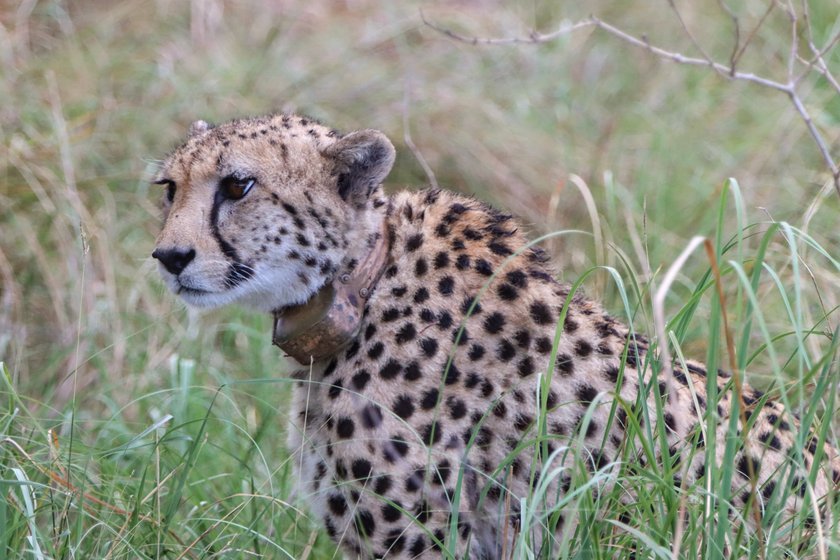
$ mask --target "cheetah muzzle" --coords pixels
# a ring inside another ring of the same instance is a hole
[[[743,431],[728,375],[694,362],[675,367],[669,383],[651,367],[647,341],[585,297],[557,282],[543,252],[531,245],[512,217],[474,199],[435,189],[384,195],[381,185],[394,164],[394,147],[382,133],[368,129],[343,135],[310,119],[289,114],[233,121],[214,127],[200,121],[192,126],[187,141],[168,156],[154,181],[163,186],[165,223],[153,252],[166,285],[189,305],[209,308],[237,302],[276,315],[275,340],[300,363],[289,420],[289,449],[296,454],[300,495],[328,534],[351,556],[370,558],[440,558],[449,549],[458,558],[498,558],[522,537],[519,506],[543,480],[545,493],[558,503],[575,482],[568,473],[601,471],[610,485],[616,465],[643,461],[631,424],[668,434],[649,443],[656,461],[679,461],[682,485],[704,477],[706,453],[682,453],[687,441],[702,449],[707,435],[725,441],[730,418]],[[750,437],[737,451],[731,488],[737,507],[745,506],[753,495],[768,498],[780,480],[777,472],[792,472],[789,483],[796,489],[786,506],[795,511],[840,484],[840,461],[834,448],[811,441],[794,454],[800,423],[779,404],[751,389],[744,390]],[[546,547],[577,524],[577,511],[560,509],[548,498],[530,506],[540,520],[526,529],[531,542]],[[706,407],[706,383],[718,384],[715,406]],[[642,416],[642,410],[662,410],[659,420]],[[717,417],[717,431],[707,434],[708,418]],[[822,466],[809,476],[807,465]]]

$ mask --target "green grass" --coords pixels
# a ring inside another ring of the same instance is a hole
[[[518,214],[553,254],[565,282],[576,283],[643,334],[657,335],[652,301],[668,270],[695,234],[712,240],[725,297],[726,323],[707,254],[699,247],[680,268],[663,304],[673,359],[698,358],[729,370],[725,330],[733,335],[736,365],[751,382],[802,415],[802,423],[836,446],[840,438],[838,415],[839,197],[830,187],[820,154],[784,95],[646,56],[601,33],[581,32],[544,45],[474,46],[451,41],[423,25],[419,14],[464,33],[486,36],[526,35],[534,24],[544,31],[591,13],[671,49],[697,56],[666,3],[594,1],[579,9],[558,3],[388,2],[230,3],[150,3],[128,0],[106,6],[42,1],[2,16],[0,111],[0,331],[0,558],[333,558],[336,549],[306,514],[306,497],[294,495],[293,459],[286,450],[288,367],[270,341],[268,319],[235,308],[196,316],[165,292],[149,256],[159,224],[158,193],[146,183],[157,160],[183,136],[189,123],[293,108],[345,129],[375,127],[392,137],[400,154],[387,188],[426,184],[429,178],[404,140],[407,131],[441,185],[473,194]],[[781,510],[787,484],[764,504],[763,541],[738,521],[751,513],[730,505],[729,484],[738,435],[694,449],[697,454],[722,450],[725,460],[696,485],[674,486],[681,465],[642,466],[634,458],[641,452],[654,465],[650,419],[629,414],[633,403],[623,403],[641,450],[628,443],[621,458],[592,474],[582,465],[565,474],[547,465],[541,477],[570,475],[573,489],[557,506],[574,528],[550,546],[549,558],[684,557],[733,557],[840,558],[840,528],[810,524],[807,508],[793,519]],[[783,80],[790,29],[777,11],[744,54],[743,67]],[[714,6],[682,6],[686,20],[709,53],[726,61],[732,42],[731,21]],[[840,127],[840,98],[824,80],[806,79],[806,104],[836,153]],[[809,2],[816,38],[823,41],[840,27],[840,10],[829,0]],[[537,489],[522,505],[522,529],[558,522]],[[767,4],[751,0],[736,7],[744,30],[756,24]],[[513,556],[529,558],[541,544],[522,537]],[[547,433],[522,443],[546,457]],[[828,67],[840,67],[840,48],[827,54]],[[789,478],[802,457],[794,457],[780,479]],[[840,518],[837,491],[827,505]]]

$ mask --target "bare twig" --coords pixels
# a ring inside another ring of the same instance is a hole
[[[592,19],[587,19],[572,23],[565,22],[555,31],[548,33],[541,33],[534,30],[526,37],[494,38],[487,38],[471,37],[459,34],[448,29],[440,26],[426,19],[425,15],[421,9],[420,14],[421,18],[425,25],[438,32],[454,40],[474,45],[482,44],[487,45],[532,44],[544,43],[555,39],[561,36],[566,35],[583,28],[592,27],[596,25]]]
[[[683,31],[689,39],[692,44],[707,62],[709,66],[718,71],[720,70],[714,66],[714,62],[702,46],[696,39],[683,18],[674,0],[668,0],[669,5],[674,13],[681,26]],[[734,69],[734,65],[730,65],[730,72]]]
[[[725,2],[722,0],[718,0],[719,7],[729,16],[733,23],[734,33],[733,48],[730,57],[730,68],[735,69],[739,58],[740,46],[740,23],[738,18]],[[750,37],[748,37],[749,42]]]
[[[734,58],[732,65],[733,69],[743,55],[746,49],[757,34],[758,30],[762,27],[766,20],[775,8],[775,3],[770,2],[767,9],[756,25],[752,29],[747,36],[747,38],[742,45]]]
[[[421,18],[426,25],[438,32],[454,40],[474,45],[498,45],[548,42],[581,29],[588,28],[600,29],[624,42],[645,50],[656,56],[679,64],[707,67],[728,79],[748,82],[770,89],[785,93],[805,124],[831,174],[835,190],[840,197],[840,167],[831,154],[828,144],[814,123],[797,90],[799,79],[794,77],[791,69],[788,73],[788,81],[785,83],[750,72],[737,71],[736,65],[748,45],[772,10],[775,3],[771,2],[768,9],[737,52],[731,57],[729,65],[718,62],[706,55],[696,42],[676,9],[674,10],[683,28],[704,58],[691,57],[653,45],[646,36],[636,37],[594,16],[570,23],[563,23],[555,32],[543,33],[534,30],[526,37],[484,38],[459,34],[429,21],[421,11]],[[818,49],[814,46],[811,50],[814,54],[814,62],[809,66],[826,78],[839,91],[840,85],[829,71],[823,57],[827,48]],[[797,47],[796,15],[791,4],[784,10],[792,20],[792,40],[789,69],[798,58]],[[840,33],[829,42],[827,47],[833,46],[840,38]]]

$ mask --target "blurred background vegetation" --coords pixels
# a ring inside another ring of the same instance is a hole
[[[641,300],[648,300],[649,281],[668,267],[693,235],[714,235],[727,177],[738,181],[748,224],[782,219],[808,231],[830,252],[838,248],[840,199],[814,140],[784,93],[725,78],[707,68],[672,64],[596,29],[583,29],[541,44],[476,45],[454,40],[424,24],[423,18],[466,36],[527,38],[532,31],[549,32],[591,14],[673,52],[730,60],[738,18],[741,44],[760,23],[738,67],[777,80],[786,80],[792,28],[782,2],[768,13],[769,0],[676,2],[680,18],[667,1],[442,0],[393,2],[366,0],[255,1],[24,0],[0,5],[0,140],[0,360],[6,365],[8,409],[0,426],[45,469],[52,459],[75,471],[74,483],[119,508],[131,510],[127,484],[141,476],[165,478],[167,459],[177,466],[198,432],[219,462],[183,481],[214,508],[240,491],[282,498],[287,465],[283,462],[285,365],[270,343],[268,319],[229,309],[197,317],[163,290],[150,254],[159,224],[158,188],[147,183],[157,161],[183,137],[190,122],[282,111],[303,112],[341,129],[379,128],[395,142],[399,156],[387,189],[423,187],[431,182],[474,195],[516,213],[535,234],[562,229],[596,230],[598,237],[568,235],[548,245],[566,281],[595,264],[611,264],[638,280]],[[819,260],[791,272],[789,248],[782,242],[777,251],[782,270],[802,276],[802,312],[818,330],[834,330],[840,297],[838,271]],[[840,95],[814,72],[803,79],[799,92],[834,155],[840,145]],[[822,45],[840,30],[840,8],[835,0],[807,1],[814,41]],[[587,291],[620,312],[618,293],[605,274],[586,284]],[[673,291],[688,293],[709,263],[699,255],[687,263]],[[778,292],[765,290],[771,333],[788,332]],[[704,358],[707,325],[699,319],[688,328],[686,352]],[[744,224],[730,208],[721,231],[733,236]],[[25,465],[21,455],[7,446],[0,450],[0,463]],[[825,58],[829,68],[840,69],[840,47]],[[158,502],[158,511],[170,523],[177,515]],[[639,314],[640,329],[653,332],[647,313]],[[167,422],[184,430],[158,431]],[[824,342],[807,342],[816,355]],[[222,385],[212,411],[206,409]],[[117,514],[99,507],[97,516]]]

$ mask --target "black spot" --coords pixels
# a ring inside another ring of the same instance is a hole
[[[386,536],[384,542],[385,547],[388,549],[388,554],[399,555],[405,548],[407,538],[406,538],[404,529],[392,529]],[[384,558],[386,554],[376,556]]]
[[[473,316],[478,315],[482,310],[481,304],[477,300],[476,298],[470,296],[464,297],[461,307],[461,313],[465,315],[470,314]]]
[[[420,378],[422,374],[422,372],[417,362],[411,362],[406,366],[404,376],[406,380],[410,381],[414,381]]]
[[[800,497],[804,497],[807,493],[807,485],[804,479],[798,476],[793,476],[791,483],[791,487],[793,491],[797,493]]]
[[[351,418],[343,417],[338,420],[337,425],[337,434],[340,438],[344,439],[348,439],[352,437],[355,429],[355,425]]]
[[[439,394],[438,389],[432,388],[425,392],[422,398],[420,403],[422,408],[428,410],[435,408],[437,406]]]
[[[423,243],[424,237],[422,233],[417,233],[408,238],[406,245],[406,250],[410,252],[417,250]]]
[[[549,338],[545,337],[539,337],[535,343],[537,351],[543,354],[550,354],[553,349],[553,343]]]
[[[341,393],[343,389],[343,384],[340,380],[335,383],[331,385],[328,391],[328,397],[333,400],[337,398]]]
[[[351,346],[347,351],[345,355],[346,360],[350,360],[357,354],[360,347],[360,340],[355,340]]]
[[[579,327],[578,323],[574,320],[567,314],[566,319],[565,317],[563,328],[565,333],[573,333],[577,331]]]
[[[470,348],[468,356],[471,361],[477,361],[481,359],[484,355],[485,351],[484,347],[478,344],[473,344]]]
[[[770,499],[775,489],[776,483],[772,480],[768,480],[763,486],[761,490],[762,496],[764,497],[765,501]]]
[[[403,344],[413,339],[416,335],[416,330],[413,324],[409,323],[405,323],[400,329],[397,333],[395,337],[395,341],[399,344]]]
[[[638,366],[639,358],[637,348],[635,344],[629,343],[627,349],[626,363],[628,367],[637,368]]]
[[[392,486],[392,481],[390,476],[385,475],[378,476],[374,485],[374,493],[379,496],[384,496]]]
[[[514,336],[517,345],[520,349],[527,350],[529,349],[531,340],[530,333],[526,330],[523,329],[516,332]]]
[[[425,275],[428,269],[427,261],[423,258],[418,258],[415,264],[415,276],[421,277]]]
[[[517,368],[518,372],[521,377],[526,377],[534,373],[535,368],[533,362],[533,361],[529,356],[520,361]]]
[[[372,323],[367,326],[365,330],[364,337],[366,341],[371,339],[370,338],[375,334],[376,330],[376,326]]]
[[[434,260],[434,265],[435,269],[439,269],[447,267],[449,264],[449,257],[448,253],[444,252],[438,252]]]
[[[505,418],[507,414],[507,408],[504,402],[499,401],[494,404],[492,411],[495,416],[499,418]]]
[[[760,472],[761,463],[759,459],[743,454],[740,458],[736,467],[739,474],[745,478],[750,478],[750,467],[752,467],[752,473],[757,476]]]
[[[496,354],[498,359],[503,362],[509,362],[516,354],[515,348],[507,339],[503,339],[498,345]]]
[[[811,455],[816,455],[818,446],[818,439],[811,435],[806,443],[806,447],[808,451],[809,451]]]
[[[372,465],[368,460],[364,459],[356,459],[352,464],[351,470],[355,479],[359,481],[363,481],[367,480],[370,476],[372,471]]]
[[[597,352],[600,354],[609,356],[613,354],[613,353],[612,349],[608,343],[602,342],[598,344]]]
[[[779,440],[773,433],[768,431],[769,432],[765,432],[759,436],[760,441],[764,443],[773,449],[777,451],[781,450],[781,444]]]
[[[454,278],[447,275],[440,279],[438,283],[438,290],[441,295],[448,296],[452,295],[454,288]]]
[[[516,415],[514,423],[515,428],[520,431],[524,431],[532,424],[533,420],[531,416],[521,413]]]
[[[617,424],[621,430],[626,430],[627,424],[627,413],[625,409],[619,407],[616,413],[616,420]]]
[[[553,323],[553,321],[549,307],[543,303],[538,301],[531,304],[530,309],[530,316],[534,322],[540,325],[547,325]]]
[[[391,292],[392,296],[393,296],[397,298],[404,296],[407,291],[407,287],[405,286],[400,286],[392,288]]]
[[[411,545],[409,552],[412,558],[419,557],[426,551],[427,547],[424,536],[422,534],[418,534],[414,539]]]
[[[378,405],[371,404],[366,406],[361,412],[362,422],[366,428],[371,429],[378,427],[382,421],[382,411]]]
[[[495,334],[499,333],[503,329],[506,322],[505,318],[502,314],[498,312],[494,312],[487,317],[483,323],[485,331],[491,334]]]
[[[426,443],[426,445],[431,446],[435,445],[440,441],[442,429],[438,425],[437,420],[425,425],[421,431],[421,435],[422,441]]]
[[[467,374],[467,379],[464,383],[464,385],[467,389],[471,389],[479,384],[482,380],[481,376],[473,371],[468,376]]]
[[[386,522],[395,522],[399,520],[402,514],[396,503],[385,503],[382,507],[382,515]],[[392,548],[389,552],[393,552]]]
[[[615,365],[610,364],[603,371],[605,378],[612,383],[615,384],[618,382],[619,372],[620,374],[619,368]],[[622,378],[622,385],[623,383],[623,376]]]
[[[423,338],[420,342],[420,346],[424,354],[428,358],[432,358],[436,354],[438,347],[437,341],[431,338]]]
[[[448,367],[444,364],[444,370],[443,374],[445,385],[451,385],[456,383],[460,376],[460,372],[453,362],[448,365]]]
[[[354,388],[358,391],[362,391],[370,380],[370,374],[365,370],[360,370],[353,376],[352,381]]]
[[[493,393],[493,385],[486,379],[482,381],[481,390],[481,394],[485,399],[490,397]]]
[[[424,287],[420,287],[417,291],[414,296],[413,301],[418,304],[420,304],[428,300],[430,296],[429,291]]]
[[[586,427],[585,437],[590,438],[596,435],[598,428],[598,423],[592,417]],[[579,432],[583,425],[583,423],[586,415],[582,415],[577,418],[575,425],[575,431]]]
[[[393,438],[385,443],[383,450],[383,455],[387,462],[394,463],[398,458],[405,457],[408,452],[408,445],[403,439]]]
[[[382,354],[384,350],[384,346],[382,342],[376,342],[368,350],[367,354],[369,358],[375,360],[379,358]]]
[[[578,339],[575,345],[575,353],[580,357],[586,357],[590,355],[592,351],[592,347],[590,343],[582,339]]]
[[[452,330],[452,341],[457,343],[458,346],[463,346],[467,344],[470,340],[469,333],[465,327],[463,328],[456,327],[456,328]]]
[[[577,390],[576,393],[578,401],[583,405],[588,407],[594,400],[599,392],[595,388],[590,385],[580,385]]]
[[[775,414],[768,414],[766,418],[769,423],[777,428],[781,431],[789,431],[790,427],[788,423],[784,421],[779,419],[779,417]]]
[[[564,376],[571,376],[574,372],[574,362],[572,358],[567,354],[563,353],[556,356],[556,361],[555,365],[559,372]]]
[[[455,397],[450,397],[447,401],[447,405],[450,411],[450,416],[453,420],[457,420],[465,416],[467,412],[466,406],[463,400]]]
[[[465,254],[460,254],[456,260],[456,268],[461,271],[465,270],[469,268],[471,263],[469,256]]]
[[[348,508],[346,500],[342,495],[338,494],[330,494],[328,498],[328,505],[329,509],[333,515],[340,517],[344,515]]]
[[[448,311],[442,311],[439,315],[437,323],[440,329],[447,329],[452,325],[453,321],[451,315]]]
[[[512,270],[506,274],[506,278],[509,283],[519,288],[527,288],[527,275],[523,271],[519,270]]]
[[[400,314],[399,310],[397,308],[393,307],[384,311],[382,317],[383,322],[391,322],[399,318]]]
[[[493,241],[488,244],[488,248],[495,254],[501,256],[507,256],[513,254],[510,248],[504,244],[497,241]]]
[[[477,259],[475,265],[475,270],[479,273],[484,276],[491,276],[493,273],[493,268],[491,264],[487,261],[483,259]]]
[[[369,536],[373,536],[375,529],[375,521],[373,515],[368,511],[363,509],[359,509],[356,514],[355,519],[357,529],[362,535]]]
[[[667,427],[671,432],[677,432],[676,422],[675,418],[672,413],[666,412],[664,415],[664,421]]]
[[[398,362],[393,359],[389,359],[380,370],[379,375],[384,379],[388,380],[393,379],[399,374],[402,369],[402,366]]]
[[[330,375],[335,371],[337,365],[337,361],[338,360],[334,359],[329,362],[324,371],[323,376],[326,377]]]
[[[406,395],[401,395],[403,396],[398,397],[394,405],[394,411],[400,418],[405,419],[409,418],[413,414],[414,410],[414,406],[410,397]]]

